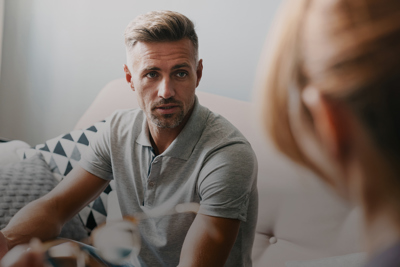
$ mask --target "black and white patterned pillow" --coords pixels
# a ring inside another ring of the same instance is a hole
[[[41,155],[36,155],[27,160],[3,165],[0,168],[0,229],[4,228],[8,223],[10,219],[14,216],[16,212],[30,202],[44,195],[54,188],[57,184],[46,163]]]
[[[29,158],[38,153],[42,154],[50,168],[52,172],[58,180],[62,180],[78,163],[81,157],[81,155],[88,147],[90,140],[98,130],[104,125],[104,121],[101,121],[86,129],[80,130],[75,130],[69,133],[61,135],[55,138],[49,140],[32,148],[19,150],[17,152],[21,159]],[[79,213],[80,218],[89,232],[95,228],[98,225],[106,221],[107,211],[107,196],[112,190],[110,184],[101,194],[98,198],[82,209]]]
[[[51,172],[48,165],[45,161],[42,155],[39,153],[29,159],[13,163],[5,164],[0,166],[0,229],[3,229],[17,212],[20,209],[32,201],[41,197],[51,191],[58,183]],[[80,240],[88,236],[78,216],[74,216],[71,220],[66,223],[62,229],[60,236],[61,237],[77,240]]]

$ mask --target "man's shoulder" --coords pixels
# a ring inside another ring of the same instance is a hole
[[[138,116],[142,116],[144,115],[143,111],[139,108],[134,108],[136,109],[119,109],[114,111],[107,119],[113,120],[130,119],[135,118]]]
[[[218,143],[226,143],[237,142],[249,144],[249,143],[243,134],[241,133],[239,129],[234,126],[230,121],[221,115],[210,110],[209,110],[202,137],[208,140],[212,140]]]
[[[140,109],[121,109],[113,112],[106,120],[109,125],[109,129],[112,134],[121,135],[126,134],[129,132],[136,131],[138,135],[141,130],[143,122],[145,118],[144,112]]]
[[[208,158],[213,157],[213,158],[221,156],[225,159],[229,153],[231,158],[241,155],[249,159],[254,159],[254,164],[256,161],[255,154],[251,145],[244,135],[229,121],[225,117],[206,108],[207,110],[207,117],[205,121],[204,127],[196,146],[199,148],[200,153]]]
[[[141,109],[118,109],[120,110],[116,110],[106,119],[110,124],[111,128],[118,127],[124,127],[140,122],[142,122],[145,115]]]

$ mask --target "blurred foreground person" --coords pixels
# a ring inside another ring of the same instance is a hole
[[[268,64],[261,67],[259,72],[258,89],[262,92],[261,103],[264,124],[277,147],[290,158],[315,172],[347,200],[362,207],[365,233],[366,247],[370,260],[366,266],[400,266],[400,0],[294,0],[287,2],[283,9],[272,39],[274,43],[267,51],[262,62]]]

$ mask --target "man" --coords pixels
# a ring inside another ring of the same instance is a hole
[[[103,129],[98,132],[80,163],[52,192],[21,210],[3,231],[8,250],[17,244],[27,242],[34,236],[46,241],[57,236],[63,224],[104,190],[111,179],[115,179],[122,215],[132,215],[142,212],[147,213],[155,209],[171,209],[179,203],[196,202],[201,204],[197,215],[189,214],[171,215],[155,219],[143,220],[139,225],[142,236],[142,248],[139,256],[142,266],[251,266],[251,249],[253,241],[257,214],[257,197],[256,180],[257,166],[255,156],[248,142],[228,121],[199,104],[194,92],[201,79],[203,67],[202,60],[198,60],[198,39],[192,22],[180,13],[168,11],[158,11],[139,16],[130,23],[125,32],[127,63],[124,67],[126,79],[133,91],[137,92],[140,109],[117,111],[107,120]]]

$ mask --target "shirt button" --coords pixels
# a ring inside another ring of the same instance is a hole
[[[152,187],[154,186],[154,182],[150,181],[152,182],[149,182],[149,186]]]
[[[271,244],[275,244],[277,242],[277,238],[276,237],[272,237],[269,239],[269,243]]]

